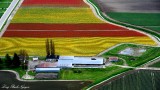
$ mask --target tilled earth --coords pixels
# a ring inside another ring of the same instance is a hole
[[[95,2],[99,4],[100,7],[103,12],[113,12],[111,11],[118,12],[145,12],[143,13],[148,12],[152,13],[159,12],[160,12],[160,0],[95,0]]]

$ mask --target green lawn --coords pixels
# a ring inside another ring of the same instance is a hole
[[[8,8],[10,4],[11,3],[0,3],[0,8]]]
[[[160,26],[144,26],[147,28],[152,29],[158,32],[160,32]]]
[[[0,8],[8,8],[10,4],[12,1],[13,0],[0,0]]]
[[[60,79],[65,80],[90,80],[94,82],[95,83],[101,82],[102,81],[112,76],[125,71],[129,69],[126,69],[114,66],[109,66],[111,67],[101,68],[89,68],[73,69],[63,69],[60,73],[61,77],[60,75]],[[76,71],[78,71],[81,73],[76,73]]]
[[[0,2],[11,2],[13,0],[0,0]]]
[[[154,47],[144,46],[143,47],[147,48],[146,49],[146,53],[145,51],[141,56],[134,56],[122,55],[118,53],[122,50],[123,50],[128,47],[142,47],[142,46],[129,44],[123,44],[121,45],[117,47],[116,47],[108,52],[104,53],[102,56],[106,57],[107,56],[117,56],[126,60],[127,64],[130,66],[138,66],[143,64],[159,56],[160,56],[160,52],[158,51],[160,51],[160,47]],[[131,60],[131,59],[135,59],[136,60]]]
[[[111,12],[106,14],[108,15],[112,18],[114,19],[122,22],[127,23],[134,25],[146,27],[146,28],[154,30],[158,32],[160,32],[160,13],[125,13],[115,12]]]
[[[9,6],[12,1],[13,0],[0,0],[0,18]]]

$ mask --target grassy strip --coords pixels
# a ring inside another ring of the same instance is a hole
[[[139,26],[160,26],[160,20],[159,16],[160,18],[160,13],[126,13],[114,12],[111,12],[107,13],[107,15],[116,20],[123,22],[128,23]]]
[[[119,21],[122,22],[128,23],[134,25],[140,26],[153,30],[157,32],[160,32],[160,27],[153,27],[156,26],[160,26],[160,20],[159,16],[160,18],[160,13],[122,13],[114,12],[111,12],[107,13],[107,15],[114,19]],[[147,27],[149,26],[154,26],[152,27]]]
[[[148,26],[143,26],[146,28],[152,29],[156,31],[156,32],[160,32],[160,26],[155,26],[157,27],[152,26],[154,27],[150,26],[152,27]]]
[[[0,2],[12,2],[12,0],[0,0]]]
[[[8,8],[10,4],[11,3],[1,3],[0,6],[0,8]]]
[[[12,21],[12,23],[105,23],[94,16],[94,15],[89,8],[57,8],[53,7],[53,8],[48,7],[42,8],[44,7],[32,7],[28,8],[20,8],[16,14]]]
[[[105,57],[109,55],[116,56],[117,56],[126,60],[127,64],[130,66],[134,66],[135,67],[143,64],[159,56],[160,56],[160,52],[158,51],[160,51],[160,47],[155,47],[143,46],[145,48],[148,50],[142,54],[142,55],[138,57],[139,56],[133,56],[123,55],[119,54],[120,51],[125,49],[125,48],[129,47],[133,48],[131,47],[137,47],[138,48],[142,47],[142,46],[135,45],[129,44],[123,44],[113,49],[108,52],[104,53],[105,54],[101,55]],[[134,61],[130,59],[136,59]]]

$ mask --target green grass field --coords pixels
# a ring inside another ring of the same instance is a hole
[[[115,12],[111,12],[106,14],[108,15],[112,18],[119,21],[135,25],[139,26],[143,26],[147,28],[148,27],[151,29],[156,30],[160,30],[160,20],[159,16],[160,18],[160,13],[125,13]],[[158,27],[158,28],[156,27],[156,28],[152,26],[159,26]]]
[[[13,0],[0,0],[0,2],[11,2]]]
[[[101,68],[90,68],[74,69],[63,69],[60,74],[60,76],[61,74],[60,79],[65,80],[90,80],[94,82],[95,83],[101,82],[102,81],[112,76],[125,71],[129,69],[126,69],[114,66],[109,66],[111,67]],[[80,71],[80,73],[76,73],[73,71]]]
[[[0,8],[8,8],[10,4],[10,2],[6,3],[0,3]]]
[[[105,23],[96,17],[95,16],[92,12],[90,8],[63,8],[47,7],[31,7],[27,8],[20,8],[14,17],[11,23]]]
[[[145,26],[145,28],[152,29],[156,31],[156,32],[160,32],[160,26]]]
[[[130,66],[137,66],[142,65],[142,64],[147,62],[159,56],[160,56],[160,52],[158,51],[160,51],[160,47],[154,47],[144,46],[143,47],[147,48],[146,49],[146,53],[145,51],[141,56],[132,56],[119,54],[120,51],[123,50],[128,47],[142,47],[142,46],[129,44],[123,44],[121,45],[117,47],[116,47],[108,52],[104,53],[102,56],[106,57],[107,56],[117,56],[126,60],[127,64]],[[135,59],[136,60],[131,60],[131,59]]]
[[[0,18],[9,6],[12,1],[13,0],[0,0]]]

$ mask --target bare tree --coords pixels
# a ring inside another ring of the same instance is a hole
[[[22,69],[26,70],[27,68],[29,57],[29,55],[28,55],[27,51],[22,49],[21,51],[20,49],[19,59],[20,57],[21,65],[22,65]]]
[[[22,49],[21,51],[20,49],[20,53],[19,56],[21,61],[28,60],[29,60],[29,56],[27,52],[27,51]]]

